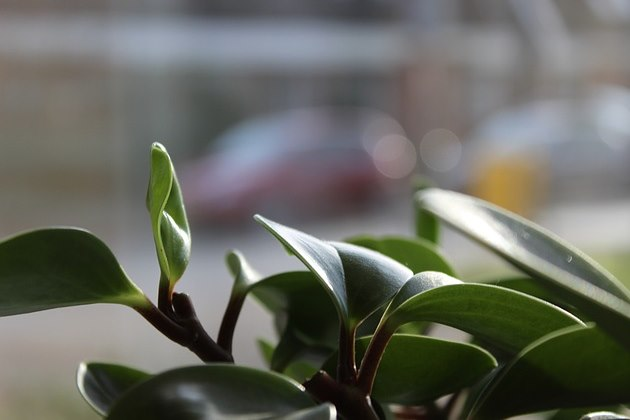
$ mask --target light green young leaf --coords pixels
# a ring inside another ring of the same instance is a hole
[[[107,415],[115,402],[119,398],[132,387],[150,378],[151,375],[141,371],[127,367],[118,365],[101,363],[82,363],[79,367],[77,374],[77,385],[83,397],[97,413],[103,416]]]
[[[434,244],[426,240],[419,238],[411,238],[392,236],[386,236],[378,238],[372,236],[364,235],[348,239],[347,242],[368,248],[383,254],[395,260],[409,268],[413,273],[417,273],[425,271],[438,271],[453,276],[455,275],[452,267]]]
[[[612,275],[583,253],[542,228],[520,217],[481,200],[457,193],[435,189],[420,191],[416,196],[416,204],[422,209],[432,213],[450,225],[488,248],[521,270],[542,282],[547,287],[583,312],[597,323],[603,329],[630,349],[630,335],[626,333],[630,327],[630,292]]]
[[[147,207],[150,213],[155,246],[161,271],[164,279],[168,281],[170,290],[182,276],[189,262],[191,245],[191,236],[181,192],[172,162],[165,148],[160,143],[153,143],[151,150],[151,165],[149,185],[147,195]]]
[[[0,316],[19,314],[61,307],[99,303],[115,303],[137,308],[145,307],[150,304],[141,290],[129,279],[108,247],[99,239],[87,231],[74,228],[52,228],[23,233],[0,242]]]
[[[107,418],[113,420],[151,420],[162,418],[185,420],[197,420],[221,418],[265,418],[286,415],[315,406],[314,402],[304,391],[302,386],[286,377],[275,373],[240,366],[224,364],[209,364],[204,366],[185,367],[165,372],[143,382],[128,391],[113,406]]]
[[[568,408],[627,403],[630,399],[630,352],[593,326],[585,328],[581,327],[571,327],[550,334],[533,343],[522,351],[516,359],[499,372],[487,386],[477,400],[470,416],[476,418],[504,418],[519,414],[561,408]]]

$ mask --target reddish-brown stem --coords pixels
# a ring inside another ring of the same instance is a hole
[[[217,339],[218,345],[226,351],[232,354],[232,346],[234,331],[246,297],[245,293],[237,294],[233,292],[231,296],[224,314],[220,327]]]
[[[218,346],[206,332],[203,328],[196,315],[190,299],[186,295],[180,294],[173,294],[173,305],[168,314],[160,310],[147,299],[148,304],[145,306],[133,308],[158,330],[171,340],[189,349],[199,357],[203,362],[233,362],[233,358],[231,354],[226,352]]]
[[[392,334],[384,329],[378,328],[372,338],[365,353],[358,373],[357,384],[358,388],[367,395],[371,394],[374,382],[378,368],[384,352],[392,336]]]
[[[159,282],[158,297],[158,309],[165,314],[169,316],[172,314],[172,302],[173,288],[169,280],[164,273],[161,273]]]

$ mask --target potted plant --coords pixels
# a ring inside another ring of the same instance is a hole
[[[200,419],[232,417],[290,419],[464,418],[491,419],[555,410],[546,417],[569,415],[590,418],[621,418],[630,397],[630,291],[588,256],[533,223],[485,202],[458,193],[429,188],[421,190],[415,195],[417,233],[411,237],[360,235],[342,242],[322,240],[259,215],[254,217],[285,249],[304,264],[304,270],[261,277],[239,251],[229,251],[225,261],[235,280],[218,333],[207,333],[197,317],[191,299],[175,289],[186,270],[191,250],[190,230],[173,164],[163,145],[152,145],[147,202],[160,272],[157,303],[153,303],[127,276],[108,247],[91,233],[77,228],[48,228],[19,234],[0,242],[0,315],[5,316],[75,305],[110,303],[129,306],[171,340],[193,351],[203,363],[153,374],[122,366],[103,363],[81,363],[76,380],[81,394],[98,413],[109,419]],[[462,282],[438,247],[438,224],[443,222],[489,249],[522,272],[522,276],[481,283]],[[279,336],[278,343],[257,342],[271,369],[263,370],[236,365],[232,353],[232,339],[243,303],[251,296],[272,313]],[[430,336],[436,324],[447,325],[468,333],[467,340],[455,341]]]

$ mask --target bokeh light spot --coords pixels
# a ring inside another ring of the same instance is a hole
[[[447,129],[439,128],[427,132],[423,137],[420,143],[419,149],[422,162],[429,168],[438,172],[447,172],[453,169],[460,161],[462,154],[462,144],[458,137],[451,131]]]
[[[392,134],[383,137],[377,142],[373,150],[373,158],[375,166],[381,173],[387,177],[396,179],[406,177],[414,170],[417,160],[417,152],[412,142],[404,136],[396,134]]]

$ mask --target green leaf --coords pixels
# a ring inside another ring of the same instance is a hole
[[[351,325],[357,325],[375,311],[389,301],[413,274],[411,270],[392,259],[377,252],[355,245],[338,242],[331,242],[331,244],[338,252],[343,264],[344,276]]]
[[[352,330],[364,319],[381,306],[387,302],[413,273],[408,268],[388,257],[365,248],[346,243],[322,241],[304,233],[271,221],[259,216],[255,218],[305,264],[318,279],[332,298],[340,316],[340,320],[348,330]]]
[[[497,374],[480,395],[473,409],[472,417],[477,418],[503,418],[519,414],[561,408],[570,408],[625,403],[630,401],[630,352],[595,327],[570,327],[548,335],[524,349],[514,361]]]
[[[172,162],[165,148],[160,143],[153,143],[151,150],[151,165],[149,185],[147,195],[147,207],[150,213],[153,233],[160,268],[163,276],[168,280],[170,290],[183,274],[189,262],[191,245],[191,237],[181,192]]]
[[[312,273],[316,276],[332,299],[339,316],[340,321],[346,324],[349,318],[349,312],[342,260],[334,247],[327,243],[297,230],[285,226],[267,219],[257,214],[254,219],[272,234],[292,253],[299,258]]]
[[[79,390],[83,397],[98,414],[105,416],[109,411],[116,400],[132,387],[150,378],[151,375],[141,371],[123,366],[111,364],[99,363],[82,363],[79,367],[77,375],[77,383]]]
[[[415,214],[415,220],[416,236],[425,240],[429,242],[437,244],[439,240],[439,222],[437,218],[432,214],[422,209],[418,209]]]
[[[249,291],[261,278],[260,274],[255,271],[249,264],[241,253],[236,250],[231,250],[226,257],[226,263],[230,272],[234,278],[232,294],[235,295],[246,295]]]
[[[375,379],[372,395],[378,402],[408,405],[419,405],[472,385],[497,366],[496,360],[486,351],[474,345],[418,335],[394,334],[384,352]],[[362,360],[372,337],[360,337],[356,343],[357,358]],[[335,354],[324,364],[324,369],[330,372],[334,371]]]
[[[417,208],[415,214],[415,226],[416,236],[425,240],[431,243],[437,244],[439,239],[439,221],[434,215],[420,208]],[[413,188],[416,192],[428,189],[434,186],[433,181],[421,176],[416,176],[412,181]]]
[[[580,418],[580,420],[630,420],[630,417],[623,415],[611,412],[603,411],[595,412],[587,414]]]
[[[252,289],[252,293],[266,309],[273,313],[277,320],[276,324],[283,330],[288,328],[307,345],[335,348],[338,337],[339,321],[332,301],[328,295],[311,272],[288,272],[274,275],[266,278],[257,283]]]
[[[429,211],[450,225],[493,251],[515,266],[533,277],[542,281],[544,285],[589,316],[611,335],[630,348],[630,337],[627,333],[630,323],[630,292],[616,279],[598,264],[583,253],[542,228],[520,217],[481,200],[453,192],[444,191],[437,189],[427,189],[416,194],[416,202],[419,208]]]
[[[386,236],[379,238],[365,235],[348,239],[347,242],[374,250],[395,260],[409,268],[413,273],[417,273],[425,271],[438,271],[453,276],[455,275],[452,267],[447,261],[434,244],[420,238],[410,238],[391,236]]]
[[[126,275],[112,253],[102,241],[86,231],[73,228],[54,228],[27,232],[0,242],[0,316],[12,315],[62,307],[98,303],[116,303],[138,308],[147,306],[149,302],[142,292]]]
[[[337,412],[335,406],[329,403],[325,403],[314,407],[301,410],[290,414],[277,417],[273,417],[268,420],[337,420]]]
[[[588,317],[582,312],[562,299],[550,290],[544,287],[534,279],[526,277],[509,277],[487,282],[498,286],[503,287],[530,295],[542,300],[552,303],[568,311],[583,321],[589,321]]]
[[[314,403],[299,384],[281,375],[240,366],[221,364],[211,364],[203,366],[187,367],[173,370],[157,375],[128,391],[113,407],[108,418],[126,420],[132,418],[138,420],[169,419],[188,420],[216,418],[266,418],[291,414],[297,411],[313,407]]]
[[[423,336],[395,334],[390,341],[381,360],[374,384],[373,395],[379,402],[409,405],[419,405],[469,386],[473,384],[494,369],[497,365],[495,359],[486,351],[476,346]],[[361,345],[356,347],[362,356],[368,343],[368,339],[359,339]]]
[[[546,420],[573,420],[577,419],[584,420],[591,419],[596,420],[599,415],[619,415],[617,414],[612,414],[616,411],[623,411],[623,406],[617,405],[605,405],[607,406],[587,407],[565,409],[553,411],[550,415],[546,416]],[[613,417],[615,420],[617,417]]]
[[[252,293],[274,316],[275,323],[280,333],[280,341],[272,354],[272,369],[282,371],[293,362],[303,358],[305,354],[322,353],[327,354],[338,347],[339,321],[331,299],[311,272],[289,272],[275,275],[262,280],[251,289]]]
[[[270,366],[275,346],[269,341],[263,338],[257,338],[256,342],[258,350],[264,362],[268,366]]]
[[[431,321],[451,326],[467,332],[510,352],[517,352],[535,340],[551,332],[568,326],[583,325],[581,321],[562,309],[546,302],[519,292],[491,285],[462,283],[442,273],[428,272],[414,276],[393,299],[383,318],[383,324],[379,329],[392,333],[406,323],[414,321]]]

